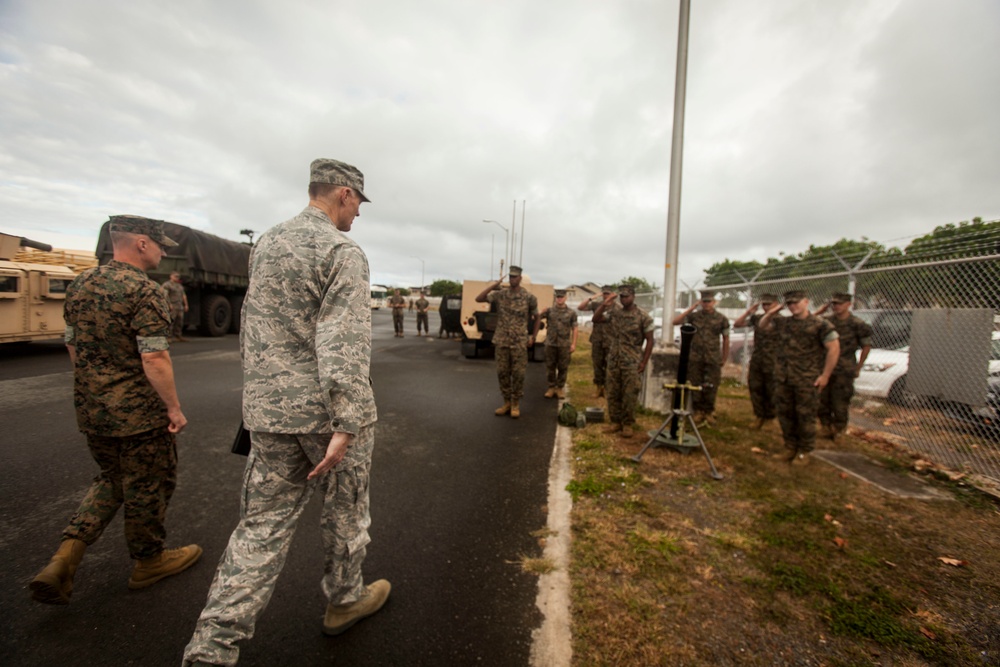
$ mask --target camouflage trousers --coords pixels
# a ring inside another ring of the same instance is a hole
[[[500,390],[505,400],[518,401],[523,397],[523,388],[528,360],[526,346],[514,346],[512,347],[497,347],[495,351],[497,372]]]
[[[570,346],[545,345],[545,360],[547,376],[548,388],[563,388],[566,383],[571,356],[570,350]]]
[[[346,604],[359,600],[365,590],[361,570],[366,554],[370,527],[369,494],[370,461],[344,470],[336,469],[317,479],[307,481],[307,475],[324,456],[330,438],[330,434],[279,434],[251,432],[252,448],[245,471],[239,522],[221,559],[193,635],[184,652],[186,664],[198,661],[219,665],[236,665],[239,653],[238,642],[252,637],[256,620],[268,603],[286,559],[299,518],[318,485],[323,496],[321,530],[325,554],[321,589],[330,604]],[[361,439],[374,439],[374,425],[362,428],[353,446],[362,446]]]
[[[819,391],[810,383],[792,383],[785,382],[777,384],[777,412],[786,448],[799,452],[809,452],[814,449],[816,434],[816,420],[819,403]]]
[[[718,387],[721,382],[721,365],[718,361],[690,358],[688,369],[688,382],[693,385],[702,387],[701,392],[692,392],[692,404],[694,412],[714,413]]]
[[[606,386],[605,393],[607,401],[609,421],[613,424],[631,425],[635,423],[635,411],[642,382],[641,376],[638,372],[638,361],[627,360],[625,364],[609,363],[606,372]]]
[[[776,417],[776,395],[777,387],[775,370],[773,361],[758,360],[751,358],[748,373],[748,384],[752,406],[755,417],[762,419],[772,419]]]
[[[183,307],[177,308],[171,307],[171,325],[169,334],[171,338],[178,338],[182,337],[183,332],[185,315]]]
[[[423,313],[418,312],[416,316],[416,324],[418,333],[420,332],[422,327],[425,334],[429,333],[429,329],[428,325],[429,319],[428,313],[425,312]]]
[[[404,311],[401,309],[393,309],[392,315],[394,330],[395,333],[399,334],[403,333],[404,315]]]
[[[97,541],[120,507],[124,506],[124,529],[127,546],[132,559],[139,560],[154,557],[162,551],[165,535],[164,521],[169,502],[176,485],[177,454],[175,436],[164,427],[126,437],[109,437],[87,434],[87,445],[100,471],[93,481],[85,497],[63,533],[63,539],[78,539],[90,545]]]
[[[850,403],[854,393],[854,374],[835,371],[831,376],[829,382],[820,395],[819,420],[824,426],[832,426],[839,431],[846,428],[849,420],[849,413]]]
[[[592,337],[592,344],[591,353],[593,365],[593,377],[594,384],[602,386],[606,384],[607,358],[610,349],[610,345],[604,341],[603,337],[595,341]]]

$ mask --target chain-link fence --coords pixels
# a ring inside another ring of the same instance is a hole
[[[872,260],[866,257],[855,263],[833,256],[828,264],[814,261],[809,267],[796,267],[796,275],[780,275],[782,266],[762,269],[754,279],[711,287],[718,291],[719,309],[734,320],[765,293],[780,295],[787,290],[805,290],[813,310],[826,303],[833,291],[854,294],[854,314],[873,326],[873,346],[855,383],[851,425],[881,431],[940,466],[957,471],[979,474],[1000,483],[1000,248],[1000,232],[985,242],[939,244],[920,253],[889,253]],[[732,331],[729,360],[723,374],[744,383],[754,342],[752,330],[745,328]],[[840,263],[841,271],[823,271]]]

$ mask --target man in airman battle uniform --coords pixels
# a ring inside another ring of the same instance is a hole
[[[353,166],[336,160],[316,159],[310,166],[309,205],[298,215],[267,230],[254,245],[250,259],[250,281],[243,308],[240,338],[244,377],[243,418],[253,440],[244,479],[239,522],[221,560],[195,631],[184,652],[184,664],[236,665],[240,641],[253,635],[256,620],[268,603],[290,547],[297,522],[316,489],[323,495],[321,527],[325,566],[320,584],[327,604],[321,632],[336,636],[380,609],[390,594],[390,583],[382,579],[365,587],[361,570],[370,538],[369,486],[376,408],[369,378],[371,350],[370,268],[364,251],[347,234],[365,201],[363,174]]]
[[[791,313],[791,317],[776,317],[782,306],[780,302],[773,305],[764,315],[759,325],[763,330],[774,331],[777,343],[777,411],[787,452],[779,457],[788,462],[806,463],[815,443],[817,414],[819,406],[819,394],[828,383],[839,356],[838,334],[828,320],[809,313],[809,301],[802,290],[792,290],[784,293],[784,304]]]
[[[611,345],[607,366],[606,391],[609,416],[611,426],[604,431],[610,433],[620,432],[624,438],[632,438],[635,421],[635,411],[642,382],[642,374],[651,355],[654,344],[653,333],[655,328],[653,320],[647,313],[636,306],[634,286],[625,283],[619,287],[617,298],[622,308],[614,308],[616,295],[610,294],[594,313],[594,323],[607,323],[608,327],[606,333]]]
[[[418,292],[418,298],[415,303],[416,311],[417,309],[416,322],[418,336],[422,335],[421,333],[421,326],[423,329],[423,335],[429,335],[429,323],[428,311],[430,304],[422,292]]]
[[[729,347],[729,319],[716,311],[715,291],[706,290],[701,292],[701,300],[674,318],[673,325],[688,323],[697,327],[691,343],[688,371],[688,381],[693,385],[702,387],[701,392],[693,392],[692,401],[695,424],[700,425],[710,423],[715,409],[717,393],[721,378],[722,365],[728,357]]]
[[[607,332],[607,322],[598,323],[592,320],[592,328],[590,337],[593,372],[593,381],[597,388],[599,397],[604,397],[605,391],[607,356],[610,350],[610,342]],[[602,289],[602,294],[600,298],[594,297],[589,297],[579,304],[578,311],[596,311],[606,299],[612,296],[617,297],[615,289],[612,285],[604,285]],[[613,303],[612,308],[620,308],[619,304]]]
[[[564,391],[571,355],[575,350],[578,332],[576,313],[566,305],[566,290],[558,288],[555,292],[555,304],[550,308],[543,310],[535,324],[532,338],[536,338],[542,318],[547,321],[545,346],[547,378],[548,388],[544,395],[545,398],[564,398]]]
[[[399,289],[394,289],[394,294],[390,298],[388,303],[392,309],[392,315],[395,334],[396,337],[403,337],[404,309],[407,305],[406,299],[400,295]]]
[[[188,309],[188,301],[179,273],[175,271],[171,273],[168,280],[161,284],[167,297],[170,308],[171,323],[170,340],[175,341],[187,341],[183,336],[184,316]]]
[[[535,330],[538,313],[537,298],[521,286],[522,274],[521,267],[511,265],[509,273],[509,288],[501,290],[502,279],[489,284],[476,298],[477,302],[494,304],[498,315],[496,328],[493,336],[499,385],[505,403],[494,412],[498,416],[509,415],[513,418],[520,418],[520,400],[523,395],[523,385],[528,361],[527,350],[534,345],[535,337],[528,332]]]
[[[840,350],[839,360],[829,382],[820,395],[819,419],[828,438],[833,440],[846,429],[849,419],[850,402],[854,392],[854,381],[860,372],[871,349],[873,332],[871,326],[863,320],[851,313],[852,296],[844,292],[834,292],[829,302],[816,311],[815,315],[821,315],[831,308],[833,313],[827,318],[838,333]]]
[[[775,294],[763,294],[758,302],[754,302],[734,323],[734,327],[743,327],[749,325],[753,331],[753,349],[748,370],[748,384],[753,411],[756,418],[753,428],[761,429],[766,422],[776,417],[776,344],[774,332],[762,330],[759,324],[763,316],[779,300]],[[763,313],[756,313],[758,308],[762,309]]]
[[[145,588],[196,563],[203,550],[196,545],[164,550],[166,509],[176,485],[176,436],[187,424],[177,395],[167,337],[170,325],[169,309],[162,288],[144,273],[157,267],[169,246],[177,244],[163,233],[162,221],[132,216],[114,216],[108,222],[114,257],[108,264],[84,271],[68,287],[64,306],[65,340],[74,371],[74,400],[78,425],[100,471],[63,534],[62,543],[48,565],[28,585],[34,600],[50,604],[68,604],[73,588],[73,577],[87,547],[97,541],[120,507],[124,506],[124,527],[127,546],[135,565],[127,585],[131,589]]]

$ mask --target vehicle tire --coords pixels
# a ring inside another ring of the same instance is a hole
[[[229,300],[231,311],[231,320],[229,328],[229,333],[238,334],[240,333],[241,320],[241,313],[244,301],[245,295],[241,294],[229,296]]]
[[[203,299],[201,317],[201,329],[203,334],[208,336],[217,337],[225,335],[230,329],[232,317],[232,310],[229,301],[225,296],[218,294],[209,294]]]
[[[462,353],[466,358],[473,359],[477,358],[479,349],[477,341],[463,337],[462,342]]]
[[[887,395],[887,401],[892,404],[902,406],[909,406],[915,404],[915,396],[906,390],[906,374],[894,381]]]

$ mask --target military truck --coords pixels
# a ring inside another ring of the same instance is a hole
[[[496,328],[498,314],[492,304],[475,302],[475,297],[494,281],[465,280],[463,284],[460,320],[463,329],[462,354],[468,358],[474,358],[493,348],[492,338]],[[552,306],[554,302],[554,286],[546,284],[533,284],[528,277],[523,276],[521,286],[537,297],[539,312]],[[529,352],[529,360],[540,361],[544,359],[544,344],[546,337],[546,324],[543,320],[534,346]],[[501,285],[501,289],[509,289],[509,283]]]
[[[167,253],[156,270],[147,272],[150,278],[159,283],[166,281],[174,270],[179,273],[187,295],[189,309],[185,316],[185,327],[196,327],[203,335],[216,336],[239,332],[240,314],[248,285],[250,244],[229,240],[175,223],[164,222],[163,227],[167,236],[176,241],[179,245],[167,249]],[[96,250],[97,259],[102,265],[112,260],[113,254],[109,231],[110,220],[101,227]]]
[[[53,250],[51,246],[17,236],[0,233],[0,343],[11,343],[62,339],[64,332],[63,308],[67,286],[80,272],[97,264],[96,257],[84,251]]]

